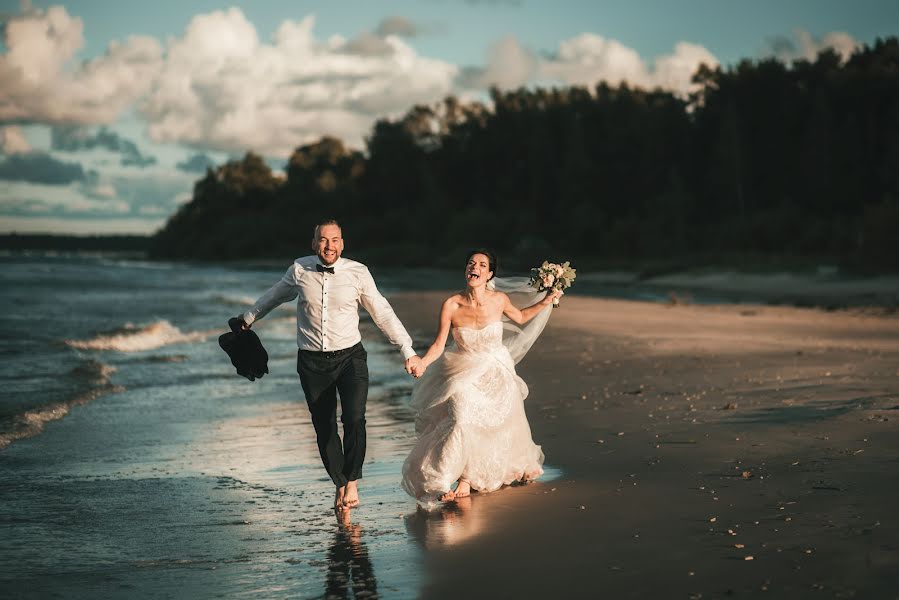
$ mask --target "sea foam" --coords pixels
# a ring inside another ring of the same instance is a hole
[[[164,319],[142,327],[127,324],[124,328],[110,334],[97,336],[87,340],[66,340],[66,344],[77,349],[100,350],[114,350],[122,352],[136,352],[154,349],[173,344],[203,341],[209,336],[208,332],[191,332],[185,333]]]
[[[46,405],[15,415],[0,428],[0,449],[4,448],[13,442],[38,435],[42,432],[46,423],[63,418],[73,407],[85,404],[105,394],[122,392],[125,388],[121,386],[112,384],[108,378],[117,370],[111,366],[91,360],[76,367],[69,374],[76,379],[84,381],[89,387],[65,401]]]

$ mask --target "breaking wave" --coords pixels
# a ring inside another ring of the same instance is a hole
[[[109,376],[117,370],[111,366],[92,360],[84,363],[74,368],[69,374],[79,380],[85,381],[90,388],[78,393],[67,400],[61,402],[50,404],[12,416],[0,429],[0,450],[15,441],[36,436],[42,432],[46,423],[63,418],[73,407],[85,404],[105,394],[122,392],[125,388],[110,383]]]
[[[191,332],[185,333],[181,331],[166,320],[160,320],[149,325],[138,327],[128,323],[122,329],[86,340],[65,340],[66,344],[74,348],[92,350],[114,350],[122,352],[136,352],[154,349],[173,344],[203,341],[209,336],[208,332]]]

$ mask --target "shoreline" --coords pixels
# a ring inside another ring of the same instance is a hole
[[[596,597],[713,597],[766,595],[787,598],[823,591],[825,597],[887,597],[899,587],[899,530],[892,506],[899,487],[893,474],[899,455],[899,320],[855,312],[752,305],[725,306],[673,305],[568,296],[518,370],[531,389],[525,406],[536,443],[542,444],[548,463],[562,470],[561,479],[474,497],[469,507],[448,507],[432,520],[468,523],[457,529],[482,527],[476,536],[432,548],[425,556],[430,578],[422,596],[447,599],[457,593],[460,576],[481,595]],[[443,295],[406,293],[390,299],[402,319],[426,339]]]
[[[334,488],[323,472],[295,371],[295,330],[289,310],[261,321],[258,331],[270,353],[270,375],[251,383],[237,376],[213,338],[180,342],[132,354],[113,349],[76,351],[118,368],[108,381],[125,389],[72,408],[65,418],[47,423],[45,432],[0,449],[0,519],[7,535],[0,536],[0,583],[15,595],[32,598],[60,594],[74,598],[156,596],[193,598],[210,592],[233,597],[288,594],[314,596],[348,590],[360,556],[362,589],[387,597],[457,598],[461,580],[473,596],[748,597],[885,597],[899,587],[899,527],[893,516],[899,448],[899,319],[876,310],[823,310],[748,304],[714,305],[619,300],[571,294],[553,312],[548,327],[517,370],[531,390],[525,406],[534,439],[546,453],[547,476],[530,485],[511,487],[425,513],[400,489],[400,466],[413,441],[413,417],[407,402],[413,382],[403,373],[401,360],[368,319],[361,321],[372,377],[368,416],[369,449],[361,489],[363,505],[341,524],[330,509]],[[244,291],[223,295],[215,286],[247,285],[245,276],[266,282],[268,273],[214,273],[175,269],[147,282],[164,290],[144,310],[154,324],[172,300],[169,290],[181,279],[210,281],[210,288],[192,301],[201,308],[176,320],[185,333],[209,330],[209,314],[232,311]],[[394,292],[388,297],[421,351],[431,340],[446,291]],[[100,319],[71,338],[91,341],[103,324]]]

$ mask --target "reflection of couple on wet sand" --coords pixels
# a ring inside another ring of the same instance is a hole
[[[327,553],[327,573],[325,579],[324,600],[350,598],[379,598],[377,580],[371,559],[363,538],[361,525],[352,521],[351,510],[336,510],[338,524]],[[471,497],[464,497],[443,505],[440,510],[417,511],[405,517],[406,528],[410,535],[425,548],[445,547],[461,543],[478,534],[484,526],[482,515],[472,508]]]
[[[347,509],[359,505],[358,481],[361,477],[366,445],[365,415],[368,387],[367,355],[360,340],[358,307],[363,306],[390,342],[400,347],[407,372],[417,378],[411,401],[417,410],[416,423],[417,443],[403,465],[403,488],[425,506],[468,496],[471,491],[489,492],[514,482],[531,480],[542,474],[543,453],[532,441],[523,403],[528,389],[513,368],[541,332],[549,316],[551,303],[560,293],[537,292],[527,285],[527,278],[495,279],[496,259],[489,250],[476,250],[469,253],[464,271],[465,289],[447,299],[441,308],[437,336],[424,357],[416,356],[410,337],[385,298],[379,292],[366,265],[341,257],[344,246],[341,228],[334,220],[316,225],[312,242],[313,255],[297,259],[282,277],[241,317],[245,329],[279,305],[297,298],[297,369],[312,418],[322,462],[336,487],[335,509]],[[339,395],[344,433],[342,442],[338,433],[336,412]],[[451,334],[455,344],[443,352]]]
[[[336,531],[327,555],[328,570],[326,580],[325,599],[349,598],[349,589],[352,589],[354,598],[377,598],[377,582],[367,549],[362,540],[362,530],[360,525],[351,522],[349,510],[337,511],[339,525]]]

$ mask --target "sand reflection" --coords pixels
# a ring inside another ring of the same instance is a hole
[[[376,578],[367,548],[362,540],[362,527],[358,522],[354,523],[351,510],[335,511],[338,524],[327,554],[328,571],[326,576],[324,598],[328,599],[349,598],[351,590],[353,598],[378,598]]]
[[[436,509],[429,511],[420,508],[414,513],[406,517],[406,527],[410,535],[426,549],[432,549],[457,545],[467,542],[478,535],[484,530],[486,523],[483,507],[478,507],[476,501],[471,497],[466,497],[445,504]]]

